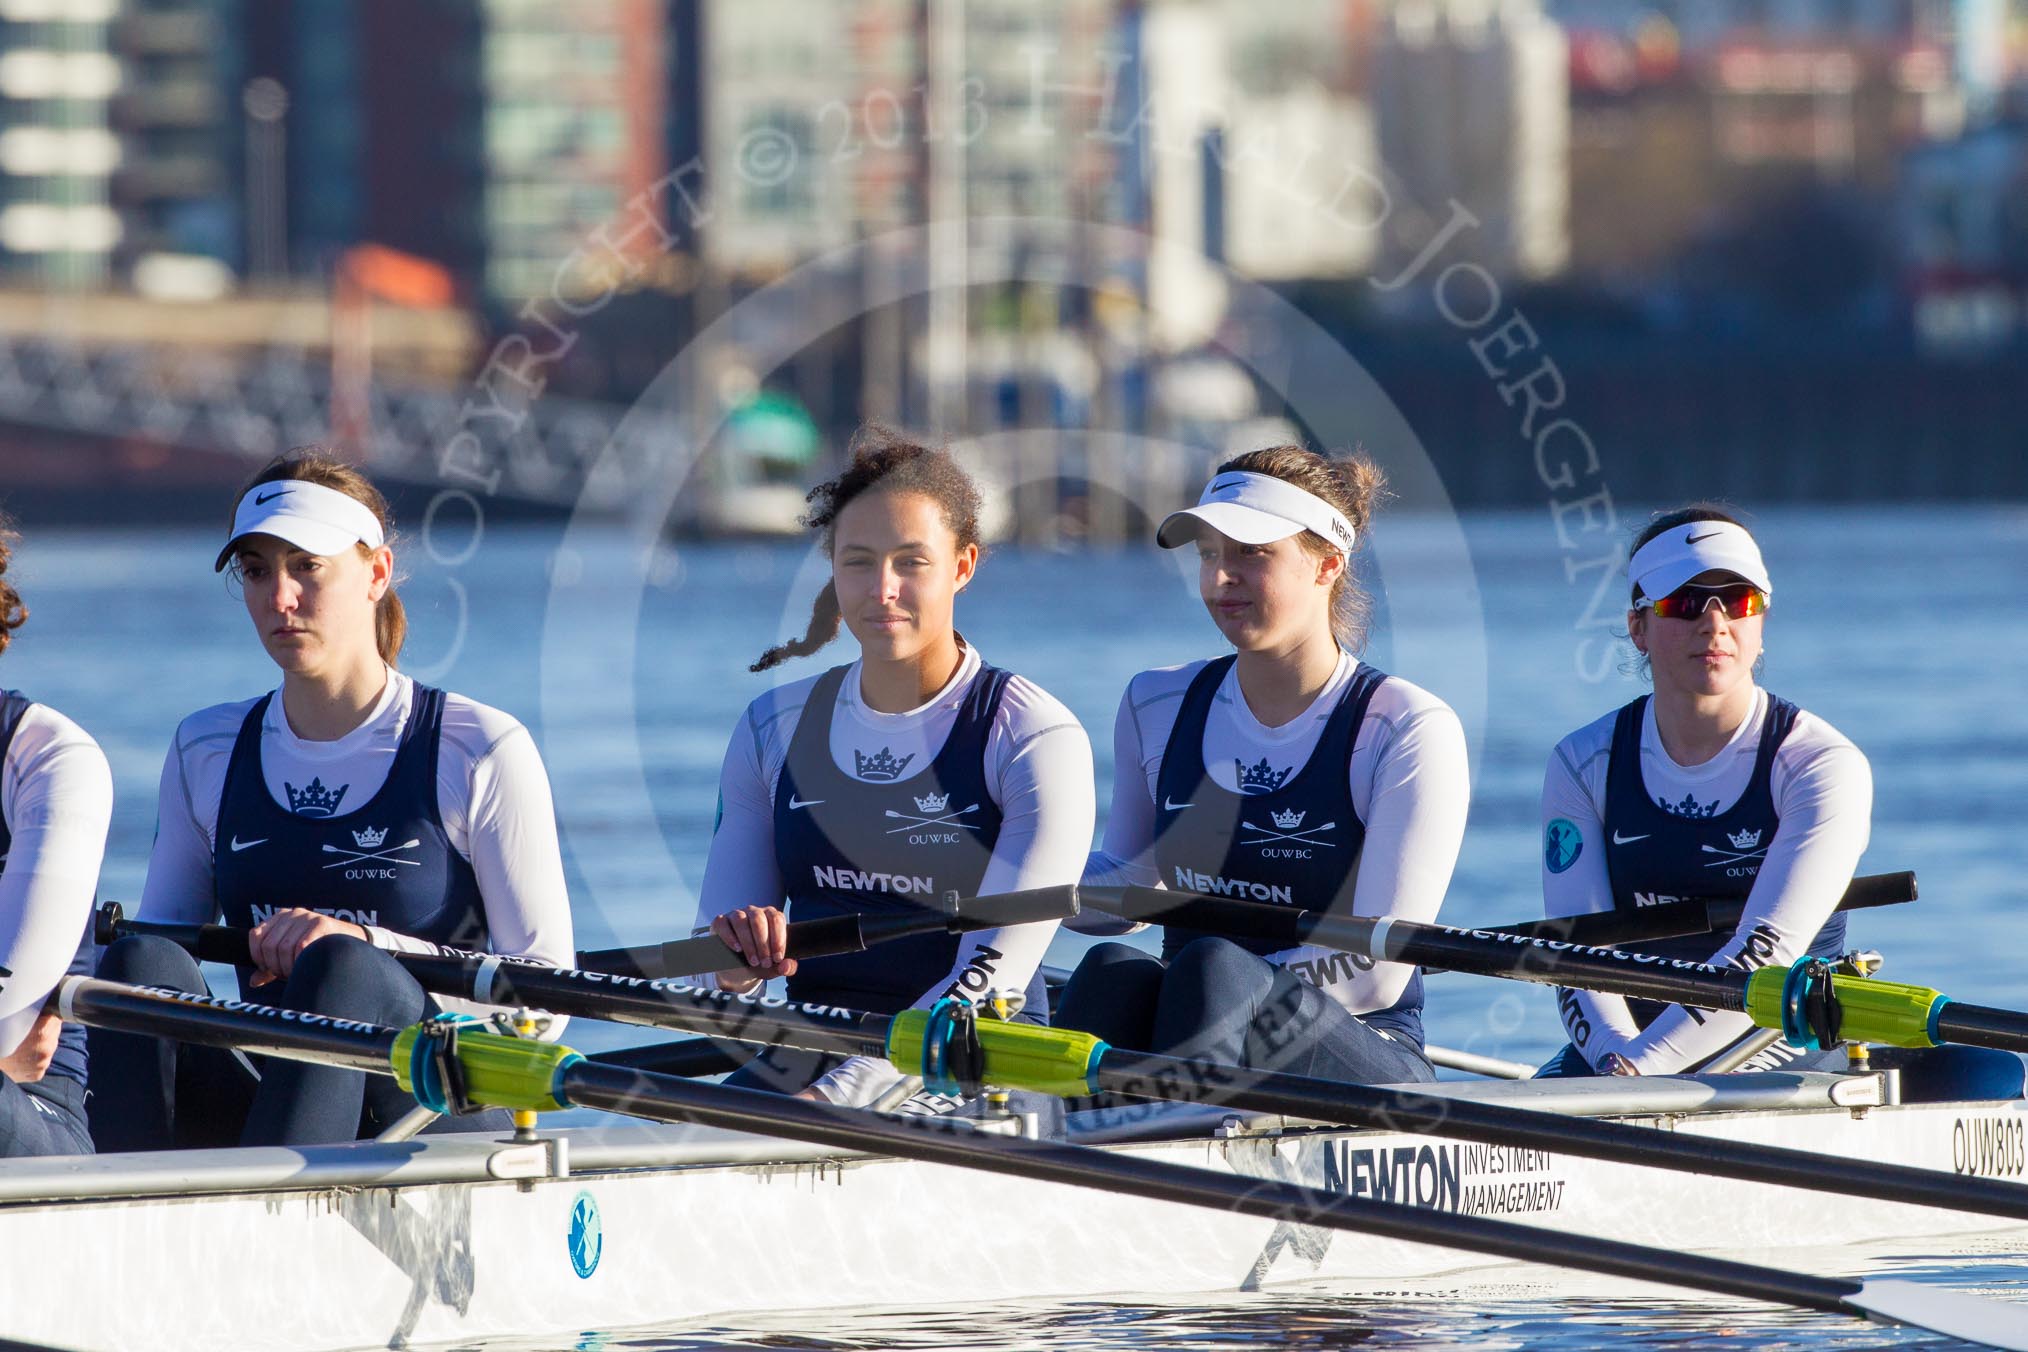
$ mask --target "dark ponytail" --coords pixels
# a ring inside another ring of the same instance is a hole
[[[854,435],[848,467],[836,478],[814,487],[806,497],[811,506],[801,524],[820,531],[826,553],[831,550],[836,519],[844,507],[857,497],[874,490],[920,493],[936,502],[960,549],[979,544],[980,495],[971,479],[946,450],[928,448],[878,424],[868,424]],[[841,613],[834,584],[828,581],[815,599],[804,637],[770,647],[749,669],[763,672],[791,658],[810,655],[835,639],[841,626]]]
[[[834,583],[827,581],[814,600],[811,615],[804,635],[799,639],[789,640],[770,648],[749,667],[753,673],[767,670],[789,659],[810,655],[835,639],[841,626],[841,614]]]

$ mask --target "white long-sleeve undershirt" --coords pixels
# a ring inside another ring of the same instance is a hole
[[[1066,707],[1031,682],[1016,675],[1008,680],[986,740],[983,767],[989,794],[1001,813],[1001,828],[977,891],[980,896],[1076,883],[1090,844],[1095,812],[1092,754],[1086,732]],[[720,817],[710,845],[696,921],[700,933],[718,916],[749,906],[781,906],[787,892],[774,855],[774,798],[790,744],[817,676],[765,692],[747,707],[728,745],[720,779]],[[832,761],[847,778],[858,779],[854,752],[870,755],[881,747],[919,767],[935,759],[949,735],[983,662],[968,645],[958,669],[943,689],[917,709],[889,715],[868,708],[861,697],[859,664],[854,662],[841,684],[829,734]],[[1002,955],[991,967],[996,988],[1020,990],[1032,979],[1057,928],[1053,920],[962,934],[951,971],[928,986],[912,1007],[924,1009],[946,994],[986,948]],[[896,1082],[900,1073],[880,1059],[856,1056],[819,1079],[814,1086],[834,1103],[872,1104]]]
[[[1353,805],[1365,827],[1365,842],[1356,864],[1354,914],[1428,922],[1436,919],[1462,842],[1469,801],[1469,764],[1462,726],[1451,708],[1433,694],[1397,677],[1378,686],[1357,732],[1347,770]],[[1206,662],[1140,672],[1129,683],[1116,716],[1113,797],[1102,846],[1090,855],[1084,877],[1092,884],[1163,885],[1154,856],[1156,798],[1162,761],[1188,685]],[[1237,664],[1220,683],[1206,721],[1202,750],[1208,776],[1227,792],[1239,791],[1235,764],[1261,761],[1301,773],[1359,663],[1343,653],[1330,681],[1307,709],[1286,724],[1267,728],[1252,712],[1239,688]],[[1411,966],[1385,962],[1323,988],[1355,1014],[1384,1009],[1397,1002],[1414,971]],[[1266,960],[1304,972],[1343,969],[1327,960],[1331,951],[1307,944],[1272,954]],[[1086,933],[1120,932],[1089,911],[1094,920],[1070,922]]]
[[[94,901],[113,802],[112,780],[108,762],[96,742],[75,723],[49,707],[32,703],[22,715],[0,771],[0,808],[12,838],[0,879],[0,973],[0,1057],[9,1054],[22,1042],[50,993],[77,953]]]
[[[1786,964],[1801,956],[1836,907],[1869,841],[1872,792],[1870,766],[1862,753],[1828,723],[1803,711],[1773,757],[1771,787],[1779,822],[1733,937],[1706,960],[1716,965],[1743,965],[1750,940],[1757,945],[1753,965]],[[1542,796],[1543,826],[1560,818],[1576,826],[1582,840],[1574,863],[1561,874],[1542,868],[1545,913],[1552,918],[1612,910],[1603,821],[1615,711],[1562,739],[1549,759]],[[1752,1030],[1746,1014],[1670,1007],[1644,1030],[1638,1028],[1624,997],[1576,990],[1559,991],[1559,1009],[1574,1046],[1594,1066],[1607,1051],[1618,1052],[1645,1074],[1678,1073],[1714,1055]],[[1643,713],[1640,769],[1647,794],[1664,808],[1689,802],[1711,816],[1729,811],[1748,787],[1770,701],[1760,690],[1752,711],[1719,754],[1698,766],[1676,764],[1661,743],[1651,700]]]
[[[436,788],[439,815],[452,848],[471,864],[479,888],[491,951],[570,967],[575,961],[575,938],[548,778],[538,749],[526,728],[510,715],[457,694],[445,694]],[[242,724],[255,700],[206,707],[182,721],[161,771],[156,834],[138,912],[142,919],[205,923],[219,915],[214,886],[214,851],[226,770]],[[330,791],[344,790],[340,814],[368,801],[386,781],[413,709],[414,681],[392,668],[382,696],[360,726],[334,741],[310,741],[297,736],[287,721],[279,690],[265,711],[260,738],[262,776],[272,801],[289,811],[289,788],[318,780]],[[365,925],[370,942],[386,951],[437,952],[429,941],[376,925]],[[444,1009],[484,1014],[488,1008],[439,996]],[[560,1035],[564,1020],[552,1020],[548,1037]]]

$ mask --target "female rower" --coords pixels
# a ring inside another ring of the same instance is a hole
[[[570,963],[575,947],[548,784],[535,743],[514,718],[465,697],[424,686],[394,668],[405,634],[386,502],[365,476],[325,452],[302,449],[267,465],[241,494],[215,569],[232,568],[257,636],[283,676],[276,692],[198,711],[180,725],[162,771],[156,836],[139,910],[140,919],[249,927],[252,966],[239,972],[242,997],[285,1008],[393,1025],[412,1024],[437,1008],[391,953],[435,951],[440,944]],[[413,1104],[389,1078],[277,1059],[252,1064],[237,1054],[100,1030],[93,1034],[91,1129],[101,1150],[211,1144],[293,1144],[340,1141],[378,1132]],[[167,940],[128,936],[106,950],[99,971],[104,978],[203,992],[197,963]]]
[[[109,764],[93,739],[61,714],[12,690],[0,690],[0,1156],[91,1153],[85,1110],[87,1053],[83,1026],[63,1023],[43,1006],[60,977],[91,972],[91,913],[113,800]],[[0,522],[0,653],[28,616],[19,594],[4,578],[15,536]]]
[[[1567,736],[1550,757],[1542,797],[1545,909],[1550,918],[1632,908],[1688,897],[1744,900],[1744,914],[1732,931],[1639,943],[1645,952],[1748,969],[1792,963],[1805,954],[1834,959],[1845,951],[1845,917],[1835,909],[1870,838],[1872,779],[1867,757],[1826,721],[1761,688],[1756,680],[1773,586],[1757,543],[1740,521],[1714,506],[1695,505],[1658,515],[1637,535],[1629,563],[1629,633],[1654,690]],[[1565,988],[1557,1001],[1571,1044],[1542,1070],[1542,1075],[1691,1073],[1755,1031],[1750,1017]],[[1912,1059],[1904,1070],[1904,1088],[1925,1097],[1924,1084],[1954,1083],[1966,1098],[2021,1093],[2021,1064],[2011,1054],[1956,1048]],[[1778,1040],[1741,1063],[1737,1069],[1843,1069],[1842,1051],[1803,1053]]]
[[[950,993],[1025,992],[1028,1019],[1047,1020],[1038,972],[1054,921],[889,942],[859,954],[798,961],[786,955],[786,921],[935,905],[944,894],[981,895],[1075,883],[1088,849],[1094,809],[1089,739],[1069,710],[1033,683],[991,665],[953,628],[953,602],[974,576],[980,559],[978,492],[952,457],[874,427],[859,434],[844,473],[814,490],[806,523],[819,531],[833,566],[802,639],[768,650],[753,670],[815,652],[845,627],[860,646],[859,660],[755,698],[742,717],[724,757],[718,819],[703,880],[698,921],[746,957],[746,968],[713,975],[719,989],[740,993],[771,977],[786,977],[789,998],[888,1013],[929,1006]],[[778,1049],[744,1067],[734,1081],[854,1106],[874,1103],[894,1087],[900,1073],[874,1057],[839,1059]]]
[[[1201,599],[1235,655],[1139,673],[1129,682],[1116,719],[1113,800],[1102,849],[1092,855],[1084,879],[1256,898],[1312,910],[1430,921],[1437,913],[1460,847],[1468,802],[1468,767],[1462,727],[1450,708],[1430,693],[1358,661],[1371,602],[1353,575],[1350,555],[1384,490],[1381,472],[1367,457],[1334,460],[1294,446],[1249,452],[1221,465],[1196,506],[1167,517],[1156,534],[1163,547],[1196,546]],[[1202,1055],[1227,1063],[1365,1082],[1410,1082],[1433,1078],[1422,1050],[1421,981],[1411,966],[1360,964],[1330,950],[1212,937],[1169,926],[1158,959],[1125,944],[1098,944],[1086,955],[1059,1005],[1056,1021],[1128,1047]]]

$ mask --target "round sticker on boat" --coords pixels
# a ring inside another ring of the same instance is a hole
[[[569,1254],[574,1271],[581,1278],[589,1278],[597,1267],[601,1257],[603,1241],[600,1213],[596,1200],[587,1190],[576,1195],[572,1206],[568,1237]]]
[[[1575,863],[1582,851],[1582,837],[1578,828],[1569,819],[1555,818],[1546,826],[1544,841],[1544,862],[1552,874],[1561,874]]]

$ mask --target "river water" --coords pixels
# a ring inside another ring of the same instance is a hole
[[[537,733],[554,782],[582,948],[666,938],[688,927],[710,830],[719,759],[741,709],[770,679],[746,673],[752,657],[783,633],[799,631],[824,563],[802,544],[641,546],[617,528],[520,525],[401,554],[412,627],[408,669],[515,713]],[[1887,976],[1938,986],[1965,1000],[2021,1004],[2015,925],[2028,853],[2028,681],[2028,510],[2013,508],[1838,509],[1769,511],[1755,522],[1776,584],[1764,684],[1836,724],[1870,756],[1876,784],[1873,837],[1860,871],[1916,870],[1923,900],[1854,919],[1853,939],[1888,954]],[[1499,924],[1539,915],[1537,799],[1545,757],[1558,737],[1640,692],[1593,599],[1606,537],[1563,538],[1546,512],[1382,519],[1366,566],[1380,605],[1369,658],[1447,698],[1466,720],[1475,771],[1471,821],[1444,920]],[[101,893],[131,901],[144,874],[161,760],[178,718],[205,704],[259,694],[276,679],[227,583],[211,573],[212,532],[39,532],[24,542],[11,572],[34,613],[0,663],[0,680],[66,712],[98,737],[113,766],[118,800]],[[1531,1303],[1464,1316],[1440,1305],[1344,1306],[1313,1294],[1197,1306],[1029,1306],[964,1318],[841,1315],[821,1332],[780,1325],[603,1337],[589,1345],[620,1347],[1225,1347],[1243,1345],[1589,1346],[1610,1336],[1655,1346],[1860,1346],[1911,1339],[1826,1319],[1728,1309],[1722,1335],[1699,1303],[1667,1308]],[[988,659],[1026,674],[1065,701],[1093,736],[1104,808],[1115,705],[1131,673],[1219,650],[1180,558],[1152,550],[1058,553],[994,553],[959,607],[959,626]],[[1562,1042],[1547,991],[1466,977],[1436,977],[1425,1017],[1432,1042],[1530,1062]],[[1957,1277],[1915,1264],[1917,1274],[2008,1288],[2023,1298],[2024,1269],[2003,1263]],[[572,1043],[591,1051],[636,1038],[579,1020]],[[1081,941],[1063,937],[1051,959],[1073,966]],[[816,659],[788,665],[787,680],[818,669]]]

